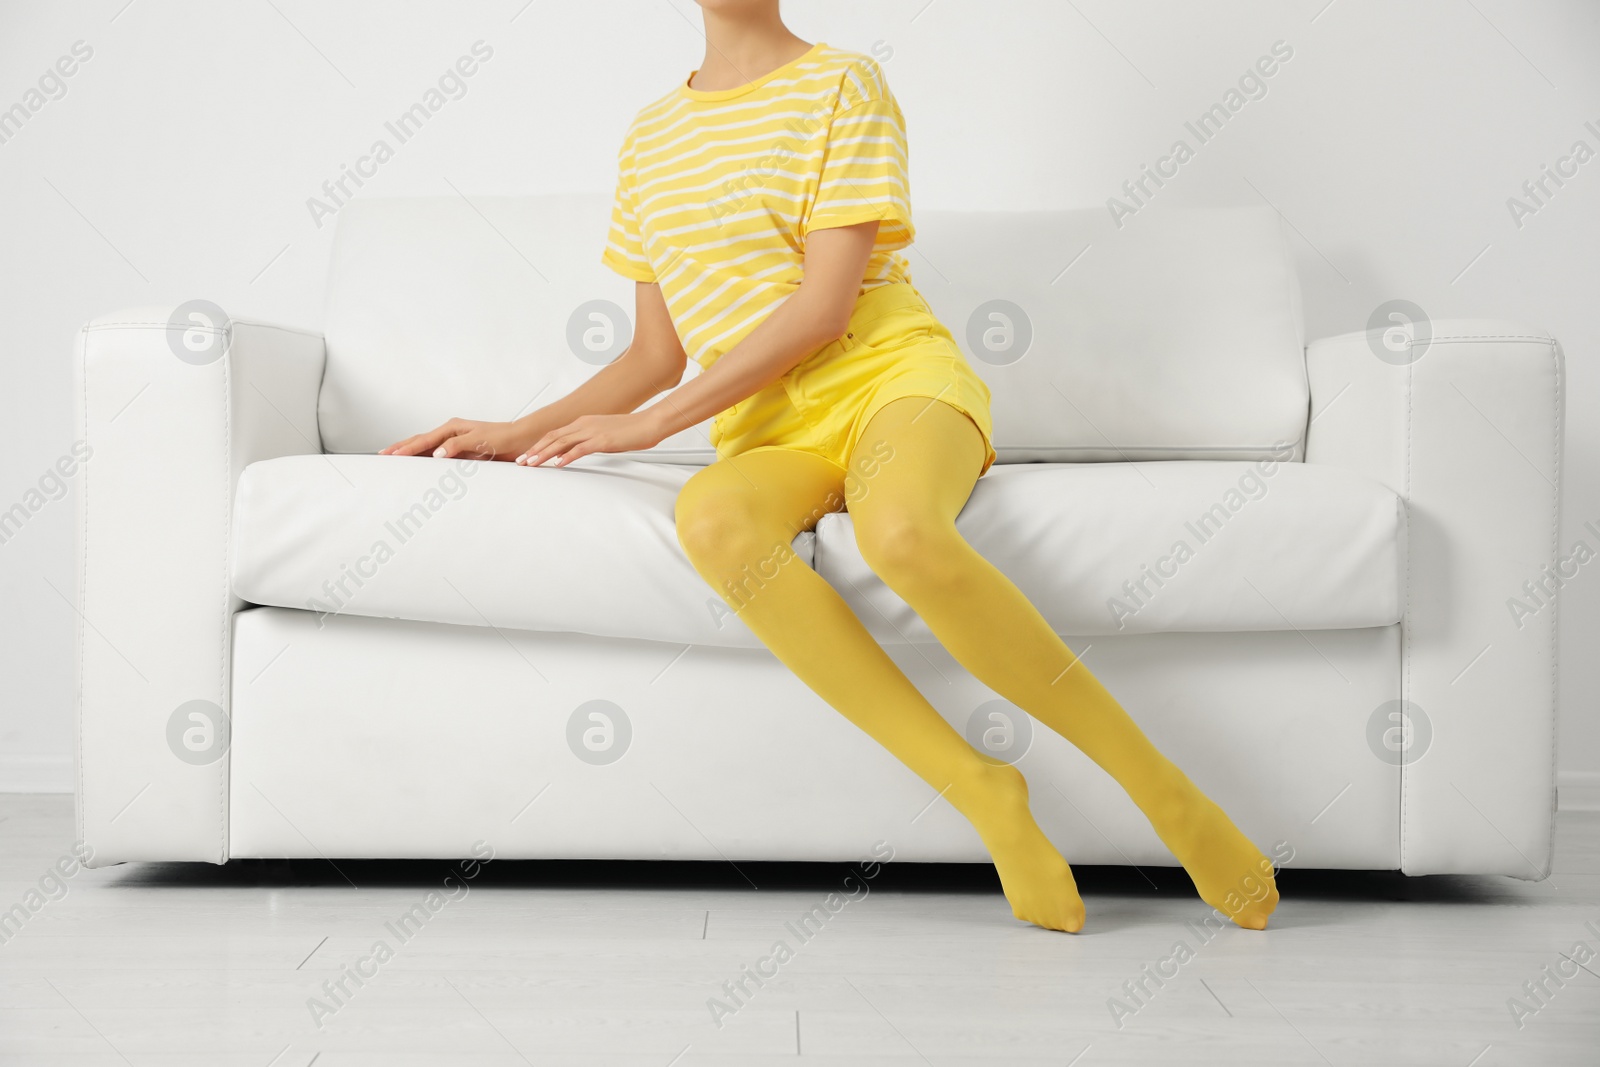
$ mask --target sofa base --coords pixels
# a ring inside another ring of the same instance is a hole
[[[801,684],[767,652],[351,617],[326,618],[291,609],[255,608],[235,616],[228,854],[233,857],[436,858],[468,856],[487,845],[496,857],[844,861],[868,857],[885,841],[899,861],[983,861],[981,842],[953,808]],[[1399,768],[1376,755],[1366,739],[1373,709],[1398,696],[1399,627],[1307,632],[1189,633],[1066,639],[1167,753],[1275,860],[1309,868],[1398,869]],[[1118,786],[1062,738],[1040,726],[1017,765],[1028,775],[1035,814],[1047,834],[1073,863],[1171,865],[1174,861]],[[997,698],[935,646],[893,648],[890,653],[948,720],[965,734],[976,708]]]

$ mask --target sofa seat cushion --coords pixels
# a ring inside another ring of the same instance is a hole
[[[240,475],[233,536],[232,579],[235,594],[247,602],[330,613],[735,647],[759,647],[760,643],[693,570],[676,538],[674,498],[698,467],[592,454],[564,468],[527,468],[508,463],[369,455],[287,456],[249,465]],[[794,551],[809,565],[813,535],[797,537]]]
[[[730,647],[759,647],[759,642],[692,569],[677,540],[672,515],[677,492],[698,467],[595,455],[562,469],[410,457],[288,456],[249,465],[239,479],[231,569],[235,594],[251,603],[333,613]],[[980,481],[957,523],[966,538],[1027,593],[1060,634],[1346,628],[1390,624],[1400,619],[1404,521],[1400,500],[1381,484],[1343,469],[1292,462],[1171,461],[1133,464],[1025,464],[994,468]],[[795,554],[838,588],[875,635],[886,644],[929,643],[935,639],[916,615],[869,570],[857,549],[848,513],[831,515],[794,541]]]
[[[1383,484],[1345,469],[1296,462],[1176,461],[1165,462],[997,465],[978,482],[956,525],[966,539],[1025,592],[1058,633],[1076,635],[1186,631],[1306,630],[1383,626],[1402,618],[1405,515],[1401,499]],[[813,564],[882,641],[928,643],[934,638],[918,616],[869,569],[857,547],[850,515],[828,515],[819,524]]]

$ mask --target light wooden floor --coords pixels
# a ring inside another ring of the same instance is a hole
[[[651,1065],[823,1063],[842,1065],[1358,1064],[1487,1067],[1508,1064],[1600,1064],[1600,957],[1578,970],[1563,959],[1600,951],[1600,813],[1562,813],[1554,876],[1545,882],[1286,870],[1283,902],[1267,933],[1228,930],[1207,941],[1186,924],[1208,914],[1175,872],[1096,867],[1079,870],[1090,926],[1076,937],[1017,924],[985,869],[891,866],[805,943],[785,927],[839,886],[847,869],[743,864],[758,892],[729,866],[492,863],[403,944],[385,925],[440,885],[447,863],[238,863],[228,865],[128,865],[79,873],[0,947],[0,1064],[252,1067],[573,1064]],[[20,901],[71,843],[70,797],[0,795],[0,911]],[[306,1001],[381,938],[396,952],[318,1029]],[[706,1003],[782,938],[795,954],[719,1028]],[[1122,990],[1183,940],[1191,956],[1138,1004]],[[1538,1005],[1521,989],[1547,966],[1575,973]],[[1516,1025],[1506,1004],[1514,996],[1539,1009]],[[1116,996],[1134,1013],[1117,1022],[1107,1002]]]

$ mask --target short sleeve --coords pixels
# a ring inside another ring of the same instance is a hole
[[[634,196],[633,179],[628,155],[625,151],[619,156],[618,175],[611,215],[610,228],[601,261],[623,276],[639,282],[654,282],[656,277],[644,250],[641,229]]]
[[[910,244],[914,236],[907,171],[907,142],[903,117],[893,97],[886,94],[856,104],[835,114],[829,128],[817,194],[805,226],[805,232],[878,220],[877,252],[895,251]]]

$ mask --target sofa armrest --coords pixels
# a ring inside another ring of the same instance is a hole
[[[1551,576],[1558,573],[1565,365],[1559,343],[1543,330],[1492,320],[1446,320],[1416,331],[1352,333],[1312,343],[1307,354],[1312,401],[1306,461],[1351,467],[1387,484],[1406,500],[1407,514],[1402,660],[1395,696],[1410,704],[1384,707],[1364,724],[1376,758],[1393,758],[1401,775],[1400,851],[1405,873],[1497,873],[1538,880],[1549,875],[1553,834],[1558,617]]]
[[[324,359],[321,336],[212,314],[176,324],[169,309],[138,309],[91,320],[77,336],[77,421],[84,466],[78,501],[77,706],[75,720],[78,836],[92,848],[92,867],[129,860],[202,860],[220,863],[227,859],[227,721],[231,618],[240,605],[228,587],[230,524],[235,481],[244,466],[259,459],[321,451],[316,412]]]

